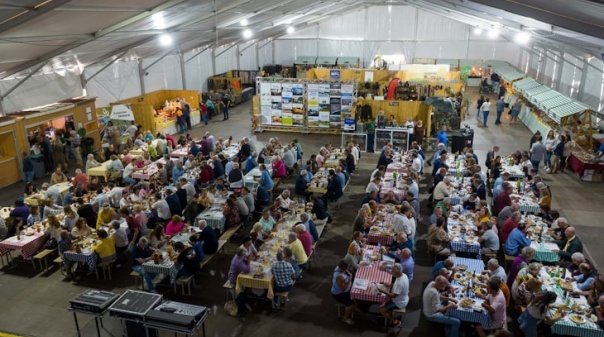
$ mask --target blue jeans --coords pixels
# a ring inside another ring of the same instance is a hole
[[[546,152],[545,162],[546,168],[551,168],[551,164],[552,152]]]
[[[30,183],[28,182],[33,182],[34,178],[34,171],[30,171],[32,172],[24,172],[24,176],[25,182]]]
[[[493,80],[492,85],[494,93],[496,93],[496,95],[499,91],[500,86],[500,82],[494,81]]]
[[[223,112],[223,117],[225,120],[229,118],[229,116],[228,107],[224,107],[222,108]]]
[[[133,266],[133,270],[140,274],[146,283],[149,291],[153,291],[155,289],[152,280],[156,275],[155,273],[146,273],[140,264],[139,265]]]
[[[437,313],[434,315],[426,318],[430,321],[450,326],[450,337],[458,337],[460,325],[461,323],[459,319],[454,317],[451,317],[442,313]]]
[[[208,125],[208,113],[204,114],[202,114],[203,119],[204,123],[204,125]]]
[[[503,112],[503,110],[499,111],[498,109],[497,113],[496,117],[497,116],[495,123],[496,124],[501,124],[501,123],[500,119]]]
[[[122,180],[127,183],[130,184],[136,184],[136,180],[130,177],[124,177]]]
[[[534,161],[535,160],[530,160],[534,169],[538,171],[539,169],[540,160]]]
[[[483,115],[483,123],[485,127],[487,124],[488,114],[489,116],[490,111],[482,111]]]

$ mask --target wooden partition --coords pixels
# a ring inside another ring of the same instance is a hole
[[[15,124],[15,120],[11,119],[0,123],[0,173],[0,187],[6,186],[21,180],[20,155],[16,141]]]
[[[401,81],[420,82],[409,78],[407,71],[387,70],[357,69],[340,69],[340,80],[346,81],[351,80],[356,80],[359,82],[365,82],[365,73],[369,72],[373,73],[373,80],[370,82],[388,82],[395,78],[399,78]],[[460,72],[456,71],[452,71],[447,73],[445,80],[441,82],[433,81],[426,81],[424,84],[450,86],[457,85],[461,85],[461,83],[448,83],[451,81],[460,81]],[[306,78],[311,79],[330,79],[330,69],[326,68],[314,68],[308,70],[306,73]]]
[[[184,99],[190,105],[192,110],[195,110],[199,108],[199,92],[192,90],[170,90],[166,89],[156,91],[143,95],[129,98],[110,103],[111,105],[122,104],[150,104],[155,109],[159,109],[166,101],[173,100],[179,97]]]

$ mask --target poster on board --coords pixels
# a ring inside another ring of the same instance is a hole
[[[342,123],[341,118],[341,83],[332,83],[328,86],[330,87],[329,94],[329,104],[330,112],[329,121],[330,127],[335,128],[340,128]]]
[[[271,87],[271,83],[260,83],[260,100],[261,108],[260,106],[261,114],[261,124],[265,124],[270,125],[272,120],[272,104]]]
[[[292,92],[293,84],[289,83],[283,83],[282,86],[281,98],[282,107],[281,105],[282,111],[282,115],[281,124],[287,126],[292,126],[293,124],[292,107],[293,109],[293,94]]]
[[[319,112],[319,127],[323,127],[328,128],[329,126],[329,119],[331,110],[330,99],[330,84],[318,84]]]
[[[271,105],[271,125],[282,125],[282,113],[283,105],[282,92],[282,88],[281,83],[270,83]]]

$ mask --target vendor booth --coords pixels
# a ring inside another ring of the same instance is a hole
[[[0,124],[0,171],[4,173],[0,177],[0,187],[6,186],[21,180],[21,168],[20,159],[21,155],[18,151],[18,147],[16,142],[15,119],[11,117],[2,117]]]
[[[184,103],[189,104],[191,110],[190,117],[192,126],[200,123],[199,103],[200,97],[198,91],[184,90],[160,90],[140,96],[130,98],[111,103],[112,106],[117,105],[127,105],[134,115],[135,123],[142,126],[143,130],[149,130],[153,133],[172,134],[179,132],[176,120],[177,113],[176,108],[181,108]]]

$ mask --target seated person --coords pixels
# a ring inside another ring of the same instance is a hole
[[[271,268],[271,272],[275,280],[275,284],[274,293],[278,293],[289,292],[293,287],[293,283],[297,276],[295,271],[293,267],[289,262],[285,261],[283,250],[279,250],[276,255],[276,261],[272,263]],[[272,305],[274,309],[278,306],[279,296],[274,296]]]
[[[522,249],[522,248],[530,246],[531,242],[526,236],[527,231],[526,224],[520,223],[517,228],[514,228],[509,235],[506,242],[504,247],[504,251],[507,255],[514,256],[518,255]]]
[[[98,254],[99,259],[96,263],[101,263],[108,262],[116,260],[116,255],[115,242],[112,237],[108,237],[107,231],[103,229],[99,229],[97,232],[98,239],[96,243],[92,246],[92,251]]]
[[[445,314],[449,309],[457,309],[457,302],[448,300],[443,301],[440,294],[448,284],[447,279],[442,276],[438,276],[434,281],[430,282],[423,292],[423,312],[427,319],[430,321],[443,324],[450,327],[450,332],[451,336],[458,336],[459,332],[459,328],[461,323],[459,319]]]
[[[396,309],[405,309],[409,301],[409,281],[407,275],[404,274],[401,264],[395,263],[392,268],[391,274],[394,281],[394,284],[383,284],[383,287],[378,288],[379,292],[385,295],[387,299],[386,304],[379,309],[381,314],[385,316],[394,326],[398,326],[401,322],[399,320],[395,320],[392,315],[392,311]]]
[[[506,312],[506,302],[503,293],[500,289],[500,282],[493,280],[488,282],[487,290],[487,294],[483,303],[482,306],[488,312],[491,317],[491,324],[489,328],[482,325],[476,325],[476,331],[479,337],[486,337],[488,330],[501,329],[505,324],[507,319]]]
[[[598,273],[589,263],[583,263],[579,265],[580,274],[574,277],[574,279],[576,282],[577,289],[580,291],[584,291],[589,290],[594,282],[598,277]]]
[[[351,299],[350,294],[351,288],[352,290],[353,278],[352,274],[348,269],[348,265],[343,259],[334,270],[332,280],[331,293],[335,300],[345,306],[343,320],[346,324],[352,325],[355,323],[352,319],[352,315],[356,308],[356,303]]]
[[[186,277],[194,275],[198,272],[200,268],[199,261],[195,247],[186,247],[182,242],[178,241],[174,243],[174,249],[178,255],[177,259],[176,264],[179,269],[176,278],[182,277]]]

